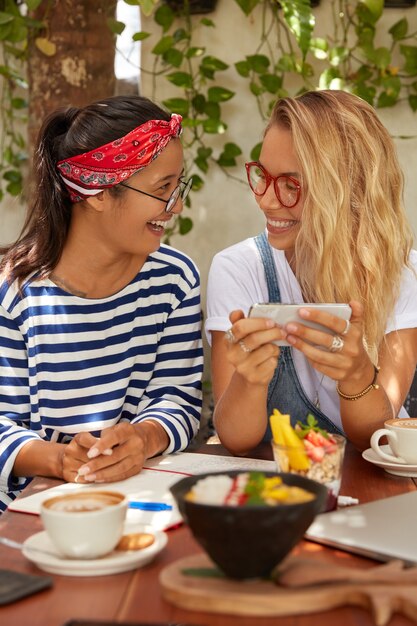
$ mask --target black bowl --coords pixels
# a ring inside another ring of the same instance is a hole
[[[259,505],[246,507],[202,504],[185,499],[186,495],[197,481],[209,476],[222,475],[233,477],[243,472],[236,470],[227,472],[213,472],[187,477],[172,485],[170,489],[181,513],[197,541],[226,576],[237,579],[268,577],[272,571],[301,539],[317,514],[324,509],[327,497],[327,488],[320,483],[295,474],[287,473],[264,472],[266,477],[280,476],[285,484],[297,486],[315,494],[315,499],[297,504],[285,504],[273,506]]]

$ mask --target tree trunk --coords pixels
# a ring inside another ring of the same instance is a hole
[[[35,19],[44,20],[46,24],[45,31],[36,35],[46,40],[46,54],[39,49],[34,40],[29,42],[28,79],[29,85],[29,148],[31,153],[40,126],[45,116],[52,111],[62,106],[83,106],[95,100],[113,95],[115,90],[114,60],[115,54],[115,36],[110,30],[107,24],[107,18],[114,18],[117,1],[112,0],[44,0],[32,15]]]

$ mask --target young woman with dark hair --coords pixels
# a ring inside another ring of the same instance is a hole
[[[35,154],[36,174],[33,196],[21,237],[13,244],[2,249],[0,270],[0,510],[36,475],[58,477],[68,481],[90,483],[122,480],[140,471],[146,458],[184,449],[197,431],[201,407],[202,348],[199,274],[193,262],[184,254],[160,242],[173,215],[180,213],[192,182],[183,180],[183,154],[180,140],[181,116],[169,114],[144,97],[120,96],[96,102],[81,109],[69,108],[56,111],[46,119],[41,129]]]

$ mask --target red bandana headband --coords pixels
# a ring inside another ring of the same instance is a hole
[[[115,186],[145,167],[159,155],[173,137],[178,137],[182,130],[181,123],[182,117],[177,114],[172,114],[170,121],[158,120],[151,120],[139,126],[123,137],[90,151],[58,162],[57,167],[70,195],[72,202],[78,202],[91,196],[100,193],[103,189]]]

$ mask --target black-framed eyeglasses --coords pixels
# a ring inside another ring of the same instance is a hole
[[[187,181],[180,181],[179,185],[174,189],[168,200],[159,197],[135,188],[125,183],[119,183],[120,185],[152,198],[160,201],[166,204],[165,211],[166,213],[170,213],[173,209],[179,198],[181,197],[182,201],[185,201],[192,187],[193,181],[192,177]]]
[[[266,192],[271,182],[273,182],[275,194],[281,205],[287,208],[293,208],[299,201],[301,193],[301,183],[294,177],[287,175],[281,175],[277,177],[273,177],[259,162],[249,162],[245,164],[249,184],[253,192],[257,196],[263,196]]]

